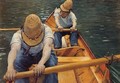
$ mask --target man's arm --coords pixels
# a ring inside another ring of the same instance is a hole
[[[77,19],[72,19],[72,23],[73,23],[72,27],[70,27],[70,29],[72,32],[75,31],[76,27],[76,23],[77,25],[76,20]]]
[[[43,50],[43,54],[41,59],[39,63],[37,64],[45,64],[48,59],[49,59],[51,52],[53,40],[52,38],[48,38],[45,40],[45,44]]]
[[[53,40],[52,38],[47,38],[45,41],[43,51],[42,57],[38,64],[33,70],[35,74],[35,76],[39,76],[40,74],[44,72],[45,68],[45,65],[44,65],[49,58],[51,53],[52,46]]]
[[[56,8],[54,12],[55,21],[58,28],[59,29],[63,28],[61,24],[60,26],[59,18],[60,20],[59,9]]]
[[[17,53],[20,48],[20,45],[16,43],[15,43],[11,45],[11,49],[8,55],[8,64],[7,71],[5,75],[6,79],[10,81],[15,79],[16,70],[14,68],[14,62],[16,58]]]
[[[70,28],[75,29],[77,24],[77,19],[74,13],[72,11],[71,13],[72,25],[72,27]]]
[[[55,20],[58,30],[61,31],[63,30],[63,28],[60,24],[59,19],[60,17],[59,16],[55,16]]]
[[[19,52],[20,46],[20,45],[16,43],[15,43],[11,45],[11,49],[8,55],[8,68],[14,68],[13,64],[16,57],[18,50]]]
[[[72,22],[73,22],[73,26],[71,26],[75,29],[77,24],[76,19],[73,19]]]
[[[55,20],[56,24],[58,27],[59,28],[64,28],[60,25],[59,20],[59,16],[55,16]]]

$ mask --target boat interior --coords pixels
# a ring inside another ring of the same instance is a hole
[[[58,79],[59,83],[109,83],[108,77],[109,75],[108,76],[108,71],[104,64],[100,64],[102,65],[97,65],[89,67],[84,67],[76,69],[68,70],[69,71],[58,72]],[[78,31],[79,38],[78,39],[78,46],[72,46],[71,48],[69,37],[71,35],[66,35],[63,37],[62,38],[62,48],[58,49],[54,49],[55,52],[58,57],[58,65],[61,65],[80,62],[80,61],[84,63],[84,61],[87,61],[95,58],[94,54],[92,52],[82,37]],[[54,34],[56,27],[55,20],[53,14],[53,12],[48,18],[45,23],[47,25],[52,28],[53,34]]]

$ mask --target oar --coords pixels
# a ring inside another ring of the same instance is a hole
[[[19,28],[0,28],[0,31],[15,31],[21,29]]]
[[[86,61],[82,61],[74,63],[72,63],[61,65],[56,66],[52,67],[46,68],[44,74],[54,73],[59,72],[70,70],[79,68],[93,66],[102,64],[106,64],[110,62],[110,60],[113,60],[113,62],[120,60],[120,54],[118,55],[114,55],[114,57],[113,58],[109,57],[100,58],[98,59],[94,59]],[[30,71],[22,72],[18,72],[16,75],[16,79],[21,78],[29,77],[34,76],[34,72],[32,70]],[[4,75],[4,79],[7,79],[5,77]]]
[[[69,32],[73,30],[69,29],[64,29],[60,30],[56,28],[52,28],[53,31],[58,32],[58,31],[63,32]],[[74,31],[77,31],[77,29],[74,29]]]
[[[21,29],[19,28],[0,28],[0,31],[15,31]],[[64,29],[60,32],[67,32],[71,31],[71,29]],[[60,31],[60,30],[56,28],[52,28],[53,31]],[[77,29],[73,30],[76,31],[77,31]]]

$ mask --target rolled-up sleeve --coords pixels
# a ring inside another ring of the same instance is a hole
[[[53,33],[51,29],[51,28],[46,25],[45,28],[45,32],[44,41],[44,45],[46,42],[50,42],[47,40],[52,39],[53,42],[54,38]]]
[[[70,14],[72,20],[77,20],[77,19],[74,13],[72,11]]]
[[[21,44],[21,35],[20,31],[18,31],[15,33],[14,34],[10,43],[10,45],[15,44],[13,43]]]
[[[58,9],[56,8],[54,12],[54,17],[58,17],[59,15],[60,9]]]

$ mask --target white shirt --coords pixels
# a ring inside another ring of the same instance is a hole
[[[44,24],[45,28],[45,33],[44,38],[42,42],[36,46],[30,48],[29,53],[32,54],[30,53],[35,53],[35,54],[39,52],[43,49],[45,44],[48,42],[50,42],[45,39],[50,38],[54,39],[52,31],[50,28],[49,26],[48,28],[48,26]],[[15,33],[14,34],[12,38],[10,45],[11,43],[11,45],[15,43],[22,45],[20,46],[26,49],[28,49],[28,46],[24,43],[22,39],[21,32],[23,30],[19,30]]]
[[[56,8],[54,12],[54,14],[55,18],[59,16],[60,17],[59,22],[61,26],[62,24],[62,27],[69,27],[73,25],[72,21],[73,19],[76,20],[77,20],[77,19],[74,13],[73,14],[72,10],[66,18],[62,18],[60,15],[60,8]]]

